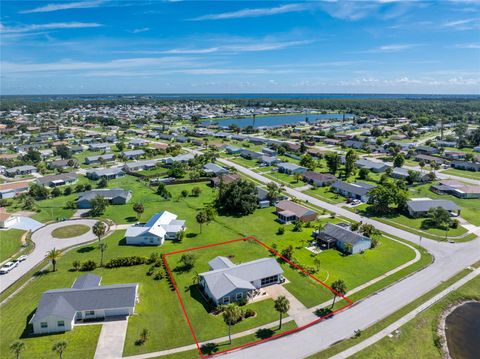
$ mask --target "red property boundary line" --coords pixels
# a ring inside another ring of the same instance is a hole
[[[300,331],[309,327],[353,305],[353,301],[347,297],[337,292],[327,285],[312,275],[308,273],[302,268],[289,260],[273,249],[252,236],[247,237],[223,242],[198,247],[166,253],[161,256],[163,260],[170,278],[172,284],[179,299],[183,313],[187,321],[188,325],[193,337],[201,358],[205,359],[255,345]],[[217,246],[239,242],[242,241],[253,241],[262,246],[272,253],[300,271],[338,296],[345,300],[348,304],[329,313],[305,325],[277,334],[273,335],[269,338],[261,339],[208,355],[204,355],[189,317],[172,273],[166,258],[171,255],[204,249]]]

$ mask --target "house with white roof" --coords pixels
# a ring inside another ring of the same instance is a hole
[[[128,228],[125,235],[126,244],[133,245],[162,245],[166,239],[176,239],[178,233],[186,229],[185,222],[184,220],[177,220],[177,215],[174,214],[167,211],[162,211],[152,216],[149,221],[144,224],[135,225]]]

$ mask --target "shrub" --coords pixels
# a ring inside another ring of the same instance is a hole
[[[146,262],[146,264],[156,264],[154,265],[158,267],[157,262],[161,262],[161,258],[159,253],[156,252],[152,252]]]
[[[68,187],[65,187],[63,193],[66,196],[70,195],[72,193],[72,189],[69,185]]]
[[[164,273],[160,270],[159,270],[156,272],[155,273],[153,277],[154,280],[160,280],[164,278]]]
[[[283,235],[285,231],[285,228],[282,226],[278,228],[277,233],[279,235]]]
[[[293,231],[296,232],[301,232],[303,229],[302,222],[298,221],[296,221],[294,225]]]
[[[460,223],[458,219],[455,219],[452,221],[451,228],[455,229],[458,228],[459,224]]]
[[[244,311],[243,315],[245,319],[246,318],[252,317],[256,315],[256,313],[253,309],[249,308],[248,308]]]
[[[242,297],[238,302],[237,300],[237,304],[240,306],[245,306],[247,304],[248,300],[246,298]]]
[[[80,271],[90,271],[94,270],[97,266],[96,262],[92,260],[87,260],[81,264]]]
[[[155,271],[155,267],[153,264],[148,270],[146,273],[147,276],[151,276],[154,272]]]
[[[111,268],[124,267],[137,265],[144,264],[148,261],[148,257],[135,256],[132,256],[128,257],[121,257],[113,258],[108,262],[106,263],[105,267],[107,268]]]
[[[304,269],[304,271],[311,275],[315,274],[317,271],[315,267],[310,266],[306,266],[302,269]]]
[[[81,267],[81,264],[79,260],[74,260],[72,264],[72,266],[75,271],[79,271]]]

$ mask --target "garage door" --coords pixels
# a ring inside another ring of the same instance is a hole
[[[118,308],[120,309],[115,309],[105,310],[105,317],[118,316],[127,316],[128,314],[128,308]]]

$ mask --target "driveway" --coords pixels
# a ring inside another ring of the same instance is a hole
[[[128,318],[121,319],[104,322],[102,326],[101,332],[99,337],[95,354],[94,359],[118,359],[122,358],[123,354],[123,350],[128,324]]]
[[[44,226],[44,224],[33,219],[28,217],[20,216],[16,218],[18,218],[18,222],[17,222],[8,228],[13,228],[22,230],[29,231],[29,230],[33,232],[39,229]]]
[[[86,219],[81,220],[73,220],[58,222],[44,226],[32,233],[31,239],[35,244],[35,248],[28,256],[26,260],[22,262],[14,269],[10,272],[1,276],[0,279],[0,294],[12,284],[19,279],[44,259],[48,251],[52,249],[52,248],[61,249],[91,241],[96,239],[96,238],[91,229],[98,220]],[[73,224],[81,224],[89,226],[90,230],[86,233],[80,236],[66,239],[55,239],[51,234],[54,229]]]

